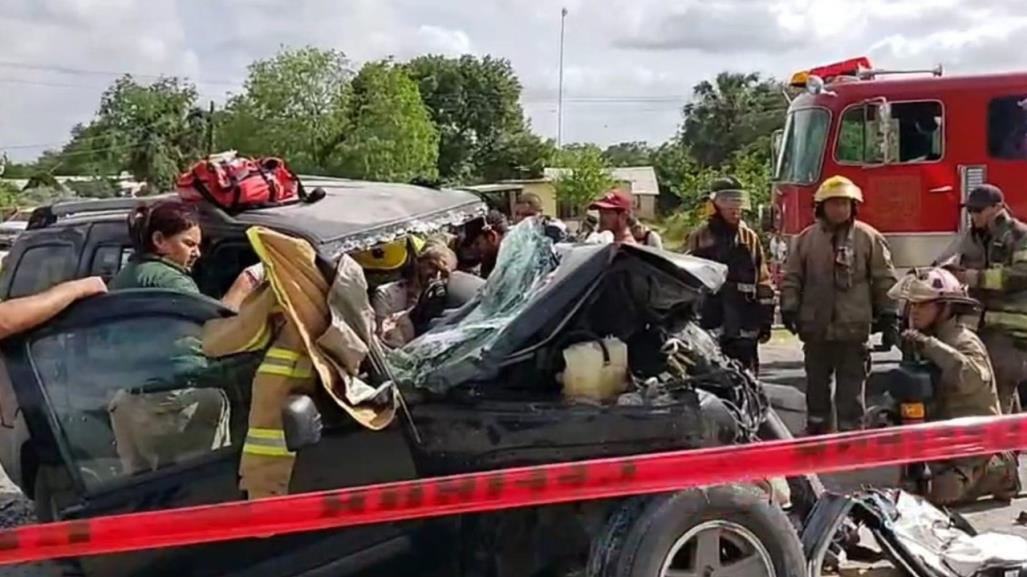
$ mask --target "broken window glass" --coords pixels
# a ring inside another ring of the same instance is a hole
[[[444,322],[401,348],[391,352],[388,358],[398,382],[425,388],[440,393],[456,384],[429,378],[435,372],[445,373],[447,369],[461,363],[473,365],[500,336],[502,331],[518,314],[547,281],[557,264],[552,242],[546,235],[543,225],[535,219],[527,219],[509,231],[502,242],[496,266],[479,295],[459,321]]]

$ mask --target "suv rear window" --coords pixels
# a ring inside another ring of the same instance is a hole
[[[74,278],[77,266],[77,252],[72,245],[62,244],[50,244],[30,247],[23,253],[17,265],[10,292],[9,298],[15,298],[34,294],[45,290],[60,283]]]

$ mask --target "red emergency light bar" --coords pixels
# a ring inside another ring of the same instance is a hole
[[[795,73],[791,78],[790,85],[794,87],[803,88],[807,85],[807,81],[812,75],[822,79],[826,82],[841,76],[847,76],[858,77],[860,73],[872,69],[872,65],[867,57],[859,57]]]

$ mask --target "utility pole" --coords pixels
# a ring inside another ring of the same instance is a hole
[[[561,13],[560,51],[559,60],[559,74],[558,97],[558,131],[557,140],[558,148],[562,148],[563,136],[563,86],[564,64],[565,21],[568,14],[566,7],[563,7]]]
[[[209,104],[209,110],[207,120],[208,124],[207,143],[207,155],[209,156],[213,153],[215,137],[215,104],[212,99]]]

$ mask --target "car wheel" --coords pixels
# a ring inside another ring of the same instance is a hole
[[[611,517],[603,533],[593,544],[588,573],[591,577],[789,577],[805,574],[806,568],[799,538],[790,521],[781,509],[769,503],[764,493],[752,486],[728,485],[687,491],[652,498],[631,500]]]

